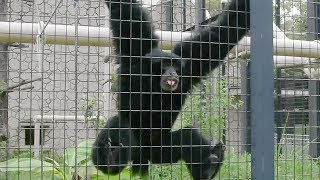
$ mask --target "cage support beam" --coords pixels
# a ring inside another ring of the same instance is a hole
[[[320,91],[319,87],[320,85],[320,81],[317,79],[310,79],[308,83],[309,90],[310,94],[309,101],[309,120],[310,132],[309,136],[310,140],[310,145],[309,152],[310,156],[316,158],[320,157],[320,111],[319,113],[320,105]],[[313,0],[308,0],[307,3],[308,26],[308,31],[307,36],[309,40],[319,40],[320,34],[320,19],[319,21],[320,13],[319,15],[320,10],[320,6],[319,1]],[[315,70],[309,69],[310,75],[313,74],[317,75],[319,78],[319,71],[311,72]],[[305,72],[307,71],[306,69]]]
[[[258,0],[256,1],[250,1],[251,21],[250,27],[251,31],[251,45],[250,80],[250,103],[251,125],[251,155],[252,165],[251,170],[253,180],[274,180],[274,109],[274,82],[273,59],[273,46],[272,42],[273,36],[272,31],[272,1]]]

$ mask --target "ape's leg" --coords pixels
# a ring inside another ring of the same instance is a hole
[[[141,146],[136,148],[135,149],[135,155],[132,160],[133,160],[132,165],[132,171],[133,173],[137,173],[141,175],[142,176],[144,176],[148,174],[149,167],[150,153],[150,148],[145,147]]]
[[[103,172],[109,174],[118,174],[126,167],[128,162],[132,159],[132,146],[136,146],[136,141],[131,130],[129,128],[129,124],[125,121],[119,121],[118,115],[108,120],[107,124],[104,129],[102,129],[97,138],[93,146],[92,153],[92,159],[97,168]]]
[[[210,141],[209,141],[202,136],[197,129],[188,127],[190,128],[183,128],[178,131],[172,132],[170,136],[165,135],[162,140],[166,141],[163,147],[161,152],[162,158],[162,163],[176,162],[180,159],[186,161],[188,168],[194,179],[212,179],[218,172],[222,164],[224,156],[224,152],[225,148],[223,144],[219,143],[215,145],[211,145]]]

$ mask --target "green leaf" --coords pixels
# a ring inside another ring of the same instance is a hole
[[[7,84],[5,82],[1,81],[0,82],[0,95],[7,90]]]
[[[91,158],[91,151],[94,141],[92,140],[86,140],[80,143],[79,143],[77,147],[69,148],[66,150],[65,155],[65,161],[68,166],[75,167],[76,165],[80,165],[84,163]]]
[[[29,171],[36,170],[47,171],[54,170],[55,168],[53,164],[43,161],[35,159],[27,158],[14,158],[0,163],[0,171],[4,172],[15,171]]]

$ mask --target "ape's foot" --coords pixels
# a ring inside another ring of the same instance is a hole
[[[104,146],[105,151],[104,151],[106,156],[108,160],[108,162],[107,163],[114,166],[121,166],[121,162],[120,155],[122,150],[123,152],[123,148],[124,148],[122,143],[118,143],[112,142],[112,139],[108,138],[107,142]],[[122,155],[124,155],[123,153]]]
[[[92,154],[92,158],[93,162],[96,166],[98,169],[107,174],[117,174],[121,172],[126,166],[128,162],[126,150],[123,146],[123,144],[121,143],[112,142],[112,141],[109,137],[108,139],[103,142],[103,141],[96,142],[93,148]]]
[[[221,142],[212,147],[211,150],[211,154],[203,160],[202,168],[201,179],[213,179],[217,174],[219,170],[222,165],[222,163],[224,156],[225,147]]]

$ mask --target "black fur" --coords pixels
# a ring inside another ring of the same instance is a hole
[[[213,146],[195,128],[189,127],[172,132],[171,128],[177,117],[192,87],[219,65],[229,51],[247,32],[249,25],[249,0],[233,0],[229,7],[229,11],[224,11],[219,17],[216,25],[201,30],[190,39],[176,45],[171,54],[159,49],[158,41],[147,14],[135,0],[117,0],[111,1],[107,0],[106,2],[110,10],[111,18],[111,27],[114,37],[114,44],[120,66],[118,74],[119,93],[118,98],[119,103],[118,107],[119,111],[118,115],[108,120],[106,127],[102,129],[97,138],[92,151],[92,159],[97,168],[105,173],[116,174],[122,171],[129,161],[133,162],[133,172],[144,174],[148,172],[148,162],[157,163],[173,163],[181,160],[185,160],[194,179],[210,179],[214,177],[221,167],[224,154],[224,146],[220,143]],[[162,77],[168,67],[175,70],[179,77],[179,87],[170,93],[161,88]]]

